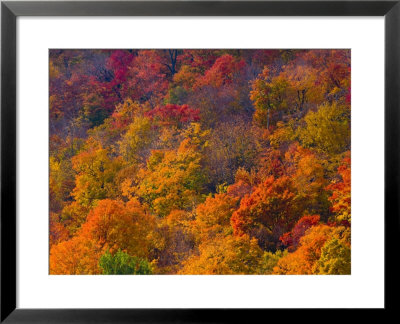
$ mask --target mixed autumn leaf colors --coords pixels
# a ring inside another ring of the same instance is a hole
[[[172,50],[50,50],[50,162],[50,274],[351,274],[351,238],[350,81],[351,67],[350,50]]]

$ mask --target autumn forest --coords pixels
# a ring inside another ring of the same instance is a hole
[[[49,50],[49,170],[49,274],[179,274],[240,274],[277,275],[292,274],[339,275],[351,273],[351,107],[351,63],[350,50],[187,49],[53,50]]]

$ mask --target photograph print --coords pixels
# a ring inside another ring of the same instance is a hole
[[[49,49],[49,274],[54,275],[289,275],[351,275],[351,51],[347,49]]]

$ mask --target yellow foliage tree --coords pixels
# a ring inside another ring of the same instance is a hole
[[[318,274],[337,275],[347,275],[351,274],[351,250],[349,245],[342,241],[337,238],[334,238],[327,242],[326,242],[321,251],[321,257],[317,262],[314,267],[314,273]]]
[[[82,205],[76,201],[74,201],[64,207],[61,213],[60,218],[62,222],[68,231],[71,236],[75,234],[76,232],[86,220],[86,218],[89,212],[90,208]]]
[[[200,131],[200,125],[194,124],[188,129],[184,131],[184,138],[177,150],[153,151],[148,160],[147,169],[141,169],[138,174],[138,184],[133,190],[136,195],[144,200],[152,209],[156,214],[162,217],[167,216],[173,209],[186,210],[191,208],[202,200],[202,193],[206,179],[206,175],[202,166],[202,156],[201,151],[205,144],[203,139],[204,133]]]
[[[77,202],[86,207],[93,207],[99,200],[109,198],[116,198],[118,194],[119,190],[118,186],[114,183],[114,178],[117,173],[123,166],[123,162],[121,158],[112,158],[108,155],[108,151],[101,146],[101,144],[89,138],[88,143],[88,148],[72,158],[72,164],[74,169],[77,173],[76,181],[76,185],[72,193],[73,196]]]
[[[66,159],[59,159],[53,156],[50,156],[49,161],[49,177],[50,211],[57,212],[61,211],[64,206],[66,201],[70,199],[70,193],[74,186],[74,179],[75,175],[72,169],[71,162]]]
[[[257,243],[256,239],[251,239],[246,235],[239,237],[230,235],[226,236],[218,236],[214,239],[201,244],[199,247],[199,254],[191,257],[183,262],[183,267],[178,274],[206,274],[210,275],[214,274],[255,274],[259,269],[262,259],[263,254]]]
[[[149,146],[155,138],[155,130],[152,128],[150,119],[146,117],[136,116],[133,121],[128,127],[127,131],[122,137],[121,141],[119,141],[120,152],[124,159],[129,162],[135,164],[141,162],[145,162],[149,152],[148,153]]]
[[[326,103],[320,106],[317,111],[310,111],[304,118],[305,123],[304,127],[298,128],[298,136],[303,146],[313,148],[321,152],[329,154],[338,154],[344,152],[350,148],[350,109],[343,105],[339,105],[335,102],[331,104]]]

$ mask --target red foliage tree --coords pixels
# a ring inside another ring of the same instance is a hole
[[[149,102],[153,107],[160,103],[168,88],[168,81],[166,77],[166,68],[163,63],[163,59],[156,50],[144,50],[139,52],[129,67],[127,85],[129,88],[129,95],[133,100],[141,102]]]
[[[288,247],[289,252],[296,250],[301,238],[309,228],[318,224],[320,220],[320,215],[314,215],[310,216],[308,215],[302,217],[296,224],[291,231],[286,233],[280,237],[281,242]]]
[[[168,104],[164,106],[160,106],[148,112],[147,115],[148,116],[159,121],[162,125],[173,125],[177,127],[180,127],[184,124],[191,122],[195,122],[200,120],[199,114],[199,110],[192,108],[187,105],[182,105]]]
[[[198,80],[194,86],[196,88],[209,85],[218,88],[223,85],[232,83],[235,77],[239,76],[243,70],[245,66],[245,62],[242,60],[238,60],[229,54],[225,54],[217,59],[211,68],[207,70],[204,76]]]

